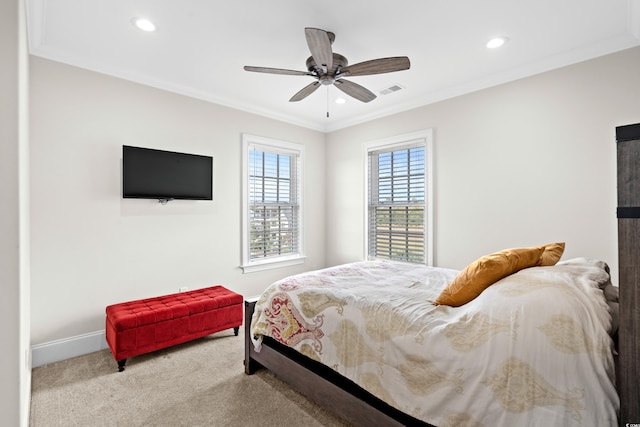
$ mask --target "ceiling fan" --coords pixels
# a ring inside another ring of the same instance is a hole
[[[332,51],[331,45],[335,39],[335,33],[315,28],[305,28],[306,39],[311,55],[306,61],[307,71],[301,71],[273,68],[249,66],[243,66],[246,71],[276,74],[310,76],[317,79],[296,93],[289,101],[294,102],[302,100],[311,94],[322,85],[333,85],[348,95],[363,102],[369,102],[376,98],[375,94],[362,86],[344,79],[344,77],[351,77],[387,73],[409,69],[411,64],[407,56],[382,58],[362,62],[349,66],[346,57]]]

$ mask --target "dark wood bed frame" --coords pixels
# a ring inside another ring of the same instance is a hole
[[[620,404],[619,426],[640,425],[640,202],[640,124],[616,127],[618,174],[618,231],[620,319],[617,343],[616,372]],[[245,351],[244,364],[246,373],[251,374],[261,367],[268,369],[294,389],[338,416],[358,426],[431,426],[395,409],[329,368],[268,338],[264,339],[261,351],[256,352],[250,339],[249,329],[256,301],[245,301]]]
[[[618,390],[621,404],[619,420],[619,426],[640,425],[640,123],[616,128],[617,151],[618,245],[619,271],[619,299],[620,321],[618,337]]]

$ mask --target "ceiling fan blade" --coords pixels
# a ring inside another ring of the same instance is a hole
[[[354,98],[366,103],[371,101],[376,98],[376,95],[367,89],[362,86],[352,82],[343,79],[339,79],[334,82],[334,86],[348,95],[354,97]]]
[[[403,56],[401,57],[393,57],[376,59],[362,62],[342,68],[339,73],[340,75],[349,76],[359,76],[377,74],[386,73],[410,69],[410,62],[408,57]]]
[[[275,68],[262,67],[248,66],[244,66],[244,70],[253,72],[268,73],[272,74],[295,75],[307,75],[312,76],[312,74],[308,72],[292,70],[283,69]]]
[[[294,102],[299,101],[305,98],[318,89],[321,84],[317,81],[306,86],[294,95],[289,101],[290,102]]]
[[[325,68],[325,73],[333,69],[333,55],[331,45],[331,41],[328,32],[320,29],[312,28],[305,28],[305,34],[308,46],[314,60],[318,66]]]

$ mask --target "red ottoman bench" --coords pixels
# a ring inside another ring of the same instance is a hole
[[[157,350],[205,336],[226,329],[233,328],[236,336],[243,321],[243,296],[228,290],[221,285],[207,288],[115,304],[106,307],[106,340],[120,372],[124,371],[127,358]]]

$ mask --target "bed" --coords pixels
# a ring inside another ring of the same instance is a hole
[[[615,312],[615,289],[611,285],[608,267],[603,261],[577,257],[548,265],[517,266],[482,288],[468,301],[458,306],[439,303],[444,293],[469,267],[463,271],[390,261],[363,261],[291,276],[270,285],[257,300],[245,302],[245,371],[249,374],[264,366],[303,394],[356,425],[477,426],[615,426],[620,403],[615,385],[614,334],[617,326]]]

